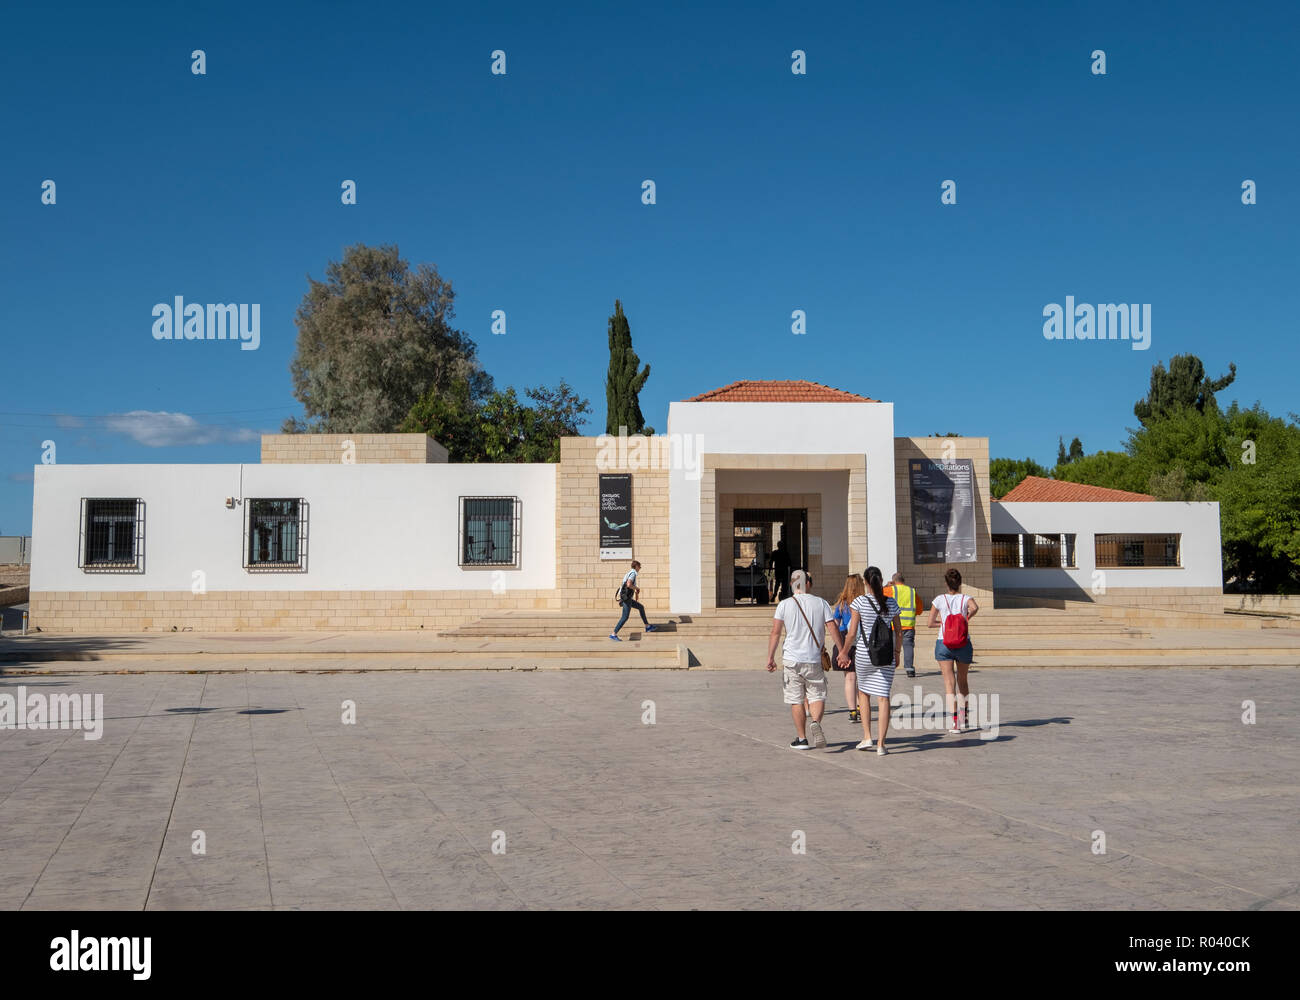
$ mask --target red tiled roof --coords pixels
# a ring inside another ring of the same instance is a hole
[[[1150,495],[1034,476],[1028,476],[1001,499],[1001,502],[1152,502],[1156,499]]]
[[[741,380],[684,401],[688,402],[710,402],[723,401],[746,402],[878,402],[873,399],[806,380]]]

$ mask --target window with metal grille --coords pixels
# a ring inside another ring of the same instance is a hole
[[[303,572],[307,571],[307,546],[308,502],[300,498],[252,498],[244,500],[245,516],[244,567],[251,571],[280,571]]]
[[[520,533],[520,500],[516,497],[460,497],[460,566],[513,566],[518,564]]]
[[[1180,567],[1180,534],[1097,534],[1095,538],[1096,566],[1104,568],[1148,567]]]
[[[1019,542],[1020,536],[1016,534],[994,534],[991,539],[992,561],[993,568],[1019,568]]]
[[[139,573],[144,571],[144,501],[139,498],[81,498],[79,559],[78,566],[86,572],[124,572]]]
[[[992,536],[993,568],[1076,568],[1076,534],[1028,534],[1005,534]]]

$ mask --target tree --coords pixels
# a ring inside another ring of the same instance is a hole
[[[1084,457],[1084,450],[1080,438],[1074,437],[1069,447],[1068,461],[1073,462],[1078,460]]]
[[[1048,477],[1048,470],[1031,458],[1020,460],[1005,458],[995,458],[989,462],[990,493],[993,498],[1000,498],[1006,495],[1028,476]]]
[[[592,412],[589,401],[578,396],[566,381],[562,380],[556,389],[541,387],[526,390],[526,394],[534,403],[535,422],[532,437],[535,451],[529,461],[558,462],[560,457],[560,438],[567,436],[579,436],[583,425],[587,423],[585,414]]]
[[[1183,408],[1192,408],[1200,412],[1217,409],[1215,394],[1234,382],[1236,370],[1235,364],[1229,363],[1229,373],[1215,380],[1207,379],[1202,361],[1194,354],[1172,356],[1168,372],[1161,361],[1152,368],[1148,396],[1134,405],[1134,413],[1144,427]]]
[[[1070,460],[1062,437],[1058,437],[1058,441],[1057,466],[1065,465]]]
[[[1238,588],[1280,593],[1300,591],[1300,419],[1293,413],[1290,421],[1272,417],[1258,405],[1246,410],[1234,403],[1224,416],[1227,455],[1232,457],[1211,489],[1211,498],[1220,502],[1225,581],[1233,581]]]
[[[495,391],[477,403],[471,399],[467,382],[459,379],[446,394],[432,389],[411,410],[401,426],[402,431],[427,433],[448,449],[450,462],[554,462],[559,460],[560,437],[578,435],[591,408],[587,400],[579,397],[564,380],[555,388],[539,387],[525,390],[525,395],[535,404],[530,406],[519,399],[514,388]]]
[[[1191,407],[1183,407],[1168,413],[1140,428],[1131,431],[1126,450],[1145,477],[1166,475],[1181,468],[1188,483],[1212,483],[1228,466],[1226,427],[1223,417],[1216,407],[1201,411]]]
[[[473,404],[491,392],[492,380],[481,368],[473,340],[452,327],[454,293],[450,282],[443,280],[433,265],[423,264],[413,271],[395,246],[357,245],[345,249],[342,261],[327,263],[324,283],[308,277],[309,287],[297,311],[297,351],[290,365],[296,398],[302,403],[306,420],[287,420],[285,432],[378,433],[395,431],[416,403],[431,392],[443,394],[462,381]]]
[[[1053,478],[1064,481],[1082,483],[1133,492],[1145,492],[1150,475],[1138,465],[1131,456],[1123,452],[1105,451],[1082,456],[1078,459],[1056,467],[1051,474]]]
[[[639,402],[639,393],[650,375],[650,367],[647,363],[642,370],[639,358],[633,349],[629,325],[623,311],[620,300],[616,300],[614,314],[609,318],[608,335],[610,360],[606,383],[607,399],[607,434],[618,435],[620,427],[626,427],[628,434],[653,433],[653,428],[646,428]]]
[[[432,387],[411,409],[399,428],[401,432],[427,434],[448,450],[448,460],[454,463],[483,462],[486,454],[479,415],[479,404],[474,401],[468,380],[460,377],[445,392]]]

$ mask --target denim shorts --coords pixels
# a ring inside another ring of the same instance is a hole
[[[937,639],[935,649],[935,661],[953,661],[965,663],[971,663],[973,659],[973,646],[969,639],[964,646],[956,649],[951,649],[944,645],[942,639]]]

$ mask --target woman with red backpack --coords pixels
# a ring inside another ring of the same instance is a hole
[[[968,623],[980,608],[973,598],[960,593],[962,580],[960,572],[954,568],[947,571],[944,578],[949,592],[935,597],[928,622],[932,628],[938,625],[941,629],[940,637],[936,640],[935,657],[941,668],[944,680],[946,706],[952,717],[952,727],[947,732],[958,735],[967,729],[967,706],[969,697],[968,670],[973,659],[973,647],[969,636]],[[960,718],[958,712],[958,692],[960,696]]]

